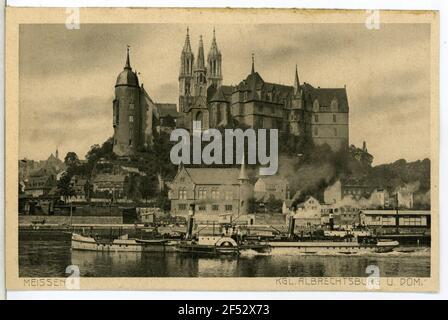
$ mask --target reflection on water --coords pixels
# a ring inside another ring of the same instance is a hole
[[[81,276],[92,277],[276,277],[337,276],[341,277],[360,276],[366,276],[365,270],[368,265],[377,265],[380,269],[381,276],[402,276],[425,277],[430,276],[430,248],[418,248],[412,252],[404,253],[394,252],[385,254],[345,255],[292,255],[287,252],[278,252],[270,255],[247,252],[237,258],[227,257],[194,256],[174,253],[138,253],[130,252],[110,253],[83,251],[70,251],[70,242],[52,241],[19,241],[19,272],[21,277],[48,277],[65,276],[65,268],[72,264],[79,266]]]

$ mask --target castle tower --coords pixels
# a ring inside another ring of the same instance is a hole
[[[240,191],[239,193],[240,197],[240,201],[239,214],[248,214],[249,212],[249,204],[250,200],[253,196],[253,186],[250,180],[246,170],[245,158],[243,157],[240,172],[238,179],[240,184]]]
[[[180,60],[179,83],[179,100],[178,111],[181,112],[187,109],[188,105],[191,103],[191,99],[193,82],[193,73],[194,57],[190,43],[189,30],[187,27],[187,32],[185,41]]]
[[[302,93],[301,91],[297,65],[296,65],[295,69],[293,90],[291,100],[291,106],[288,117],[289,121],[289,130],[291,134],[298,136],[303,135],[305,131],[303,103],[302,98]]]
[[[217,45],[215,33],[215,30],[213,30],[213,37],[212,42],[208,56],[207,60],[208,64],[207,73],[207,87],[212,85],[216,88],[220,87],[223,79],[222,76],[222,71],[221,67],[222,61],[222,57]]]
[[[139,148],[141,137],[140,133],[142,120],[140,106],[140,92],[139,81],[136,73],[132,71],[129,54],[129,45],[127,51],[126,62],[123,71],[118,75],[115,87],[115,98],[113,102],[113,112],[114,142],[113,149],[114,153],[120,156],[127,156],[132,154]]]
[[[200,36],[197,59],[193,70],[194,86],[193,95],[196,97],[206,96],[207,83],[206,76],[206,72],[207,72],[205,64],[205,59],[203,43],[202,36]]]
[[[300,83],[298,74],[297,63],[296,65],[295,71],[294,88],[294,96],[296,96],[296,97],[300,95]]]

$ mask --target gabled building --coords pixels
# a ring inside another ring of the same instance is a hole
[[[124,196],[124,191],[125,185],[126,175],[120,174],[99,174],[94,177],[92,185],[93,185],[94,198],[120,199]]]
[[[246,172],[244,164],[240,169],[236,168],[188,168],[181,166],[176,176],[170,184],[169,197],[171,200],[171,214],[178,215],[187,216],[192,205],[194,208],[195,214],[198,218],[211,221],[218,220],[220,215],[229,215],[235,218],[249,213],[249,202],[253,195],[253,186]]]
[[[25,195],[32,197],[39,197],[48,195],[51,189],[56,186],[56,176],[53,171],[45,169],[40,169],[29,174],[28,180],[25,186]]]
[[[288,198],[289,188],[289,184],[287,180],[281,177],[276,175],[270,176],[260,176],[256,182],[254,186],[254,196],[256,200],[267,200],[272,197],[278,200],[284,200]]]

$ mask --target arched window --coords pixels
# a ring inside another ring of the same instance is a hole
[[[199,112],[197,113],[195,118],[197,118],[195,120],[197,121],[201,121],[202,123],[202,119],[203,117],[202,112]]]
[[[319,111],[319,102],[316,98],[313,103],[313,110],[315,111]]]

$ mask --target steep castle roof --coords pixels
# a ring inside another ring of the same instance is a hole
[[[239,184],[238,178],[240,173],[238,168],[184,168],[195,184],[208,185],[232,185]]]
[[[339,111],[348,112],[349,107],[348,106],[348,100],[347,95],[346,88],[314,88],[311,84],[306,83],[302,86],[305,94],[305,98],[310,98],[312,102],[317,98],[319,105],[324,106],[331,106],[331,102],[336,98],[339,107]]]
[[[155,105],[157,109],[158,115],[163,118],[164,117],[170,116],[174,118],[177,118],[181,115],[177,112],[177,108],[176,104],[166,103],[156,103]]]
[[[211,96],[210,102],[230,102],[232,93],[234,91],[234,87],[232,86],[220,86],[215,92],[212,97]]]
[[[127,49],[127,53],[126,62],[123,71],[118,75],[115,86],[126,86],[139,87],[139,83],[138,78],[135,72],[133,72],[130,64],[129,51],[129,46]]]

